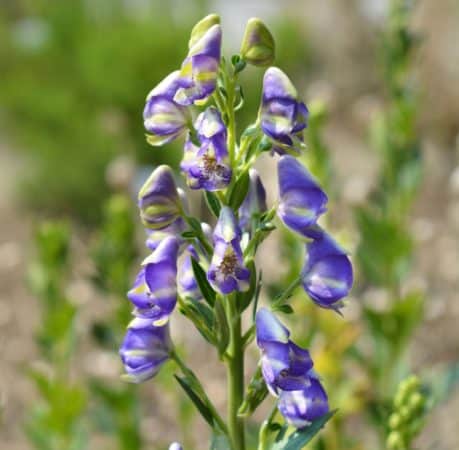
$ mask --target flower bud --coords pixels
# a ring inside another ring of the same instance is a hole
[[[275,43],[272,35],[264,23],[259,18],[250,18],[247,24],[242,42],[240,52],[243,59],[250,64],[257,66],[268,66],[272,64],[275,56]]]
[[[214,24],[203,33],[198,33],[195,41],[190,49],[186,58],[182,64],[178,81],[179,87],[174,97],[174,101],[179,104],[185,106],[193,104],[200,104],[206,101],[209,96],[214,92],[216,86],[221,53],[221,28],[219,24]]]
[[[405,450],[405,446],[403,438],[399,431],[392,431],[389,435],[387,439],[387,446],[388,450]]]
[[[189,41],[189,48],[192,48],[202,37],[213,25],[220,25],[220,17],[216,14],[210,14],[205,17],[198,22],[192,29]]]
[[[141,219],[145,227],[151,229],[161,229],[166,227],[176,220],[179,216],[181,211],[181,204],[174,179],[172,171],[167,165],[161,165],[155,169],[139,191],[138,198],[138,203]]]

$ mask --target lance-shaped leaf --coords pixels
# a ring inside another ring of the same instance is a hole
[[[193,258],[191,258],[192,267],[195,278],[197,283],[206,302],[212,307],[214,306],[215,302],[216,294],[207,279],[206,273],[204,271],[197,261]]]

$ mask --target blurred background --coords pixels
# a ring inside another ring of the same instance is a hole
[[[179,142],[158,149],[146,145],[141,115],[146,94],[167,74],[179,67],[186,54],[189,32],[196,21],[212,11],[222,16],[225,55],[237,54],[247,18],[258,16],[269,26],[276,40],[276,64],[288,74],[311,109],[311,122],[307,137],[311,168],[331,192],[330,223],[350,250],[359,274],[343,318],[311,310],[299,293],[291,302],[310,319],[291,318],[298,339],[309,346],[340,416],[314,448],[327,450],[382,448],[393,396],[402,377],[415,371],[429,387],[429,411],[415,448],[455,450],[459,448],[459,106],[459,3],[455,0],[419,0],[395,15],[388,0],[231,0],[74,0],[70,1],[0,0],[0,345],[0,447],[5,450],[86,448],[159,449],[178,439],[189,449],[206,447],[207,428],[172,381],[173,367],[166,367],[156,379],[138,388],[121,385],[117,346],[129,313],[124,294],[144,253],[134,198],[139,186],[156,163],[170,163],[176,170],[182,154]],[[205,343],[189,324],[174,327],[174,335],[219,407],[225,407],[224,372],[207,353]],[[270,237],[263,246],[266,302],[302,261],[286,262],[291,237],[286,233]],[[247,99],[238,119],[248,126],[259,105],[262,70],[250,67],[241,76]],[[276,187],[271,159],[262,157],[259,168],[272,200]],[[254,348],[247,366],[252,370],[258,357]],[[292,267],[279,274],[280,261]],[[197,199],[192,209],[199,212],[202,206]],[[52,445],[46,441],[54,432],[57,437]]]

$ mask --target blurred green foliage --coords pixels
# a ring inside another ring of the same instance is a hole
[[[100,219],[100,205],[108,193],[104,175],[107,164],[117,154],[131,154],[141,161],[171,163],[177,156],[177,146],[158,152],[152,152],[145,142],[141,115],[145,97],[149,90],[169,72],[180,65],[185,49],[176,42],[185,43],[191,23],[200,13],[197,0],[193,13],[197,16],[186,16],[185,23],[173,21],[171,3],[155,1],[146,11],[129,10],[135,4],[117,0],[88,2],[83,0],[74,0],[70,2],[20,1],[0,10],[1,37],[0,56],[0,70],[2,77],[0,96],[2,106],[5,110],[8,129],[11,137],[30,159],[33,172],[27,180],[21,180],[25,199],[37,210],[45,208],[59,214],[74,213],[87,222]]]
[[[75,322],[77,310],[66,296],[66,281],[68,280],[70,231],[66,224],[49,222],[41,225],[36,234],[36,256],[29,269],[29,284],[32,290],[40,301],[42,319],[36,340],[41,350],[41,355],[47,365],[30,368],[28,372],[40,396],[40,400],[30,408],[25,423],[25,430],[33,446],[40,450],[60,450],[64,448],[76,450],[86,448],[86,434],[84,430],[83,414],[87,405],[87,393],[84,385],[71,380],[71,361],[74,355],[75,345]]]
[[[171,143],[161,151],[155,151],[145,143],[142,114],[145,95],[171,71],[179,67],[186,52],[186,44],[192,24],[206,12],[207,0],[189,0],[186,14],[177,19],[173,3],[156,0],[149,2],[125,2],[121,0],[98,0],[91,2],[79,0],[53,2],[45,0],[19,0],[0,8],[0,71],[2,75],[0,98],[7,137],[25,154],[29,162],[30,173],[20,181],[21,190],[27,205],[37,211],[47,211],[55,215],[74,215],[84,222],[93,223],[101,219],[101,205],[109,194],[105,176],[106,165],[118,155],[128,155],[141,164],[169,163],[176,167],[181,156],[180,142]],[[299,28],[284,19],[273,27],[281,46],[277,63],[293,71],[301,67],[309,52]],[[249,106],[243,117],[257,110],[260,92],[252,88],[261,75],[252,71],[249,75],[245,101]]]

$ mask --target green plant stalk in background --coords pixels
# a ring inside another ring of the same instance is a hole
[[[65,224],[48,222],[40,226],[36,235],[37,256],[29,268],[29,286],[40,301],[42,312],[42,324],[36,339],[43,359],[49,366],[50,373],[39,368],[30,368],[29,374],[41,396],[39,403],[31,409],[25,424],[26,432],[34,447],[40,450],[60,450],[64,448],[75,450],[83,450],[87,445],[87,432],[84,417],[87,406],[87,396],[84,386],[71,381],[73,377],[71,366],[76,347],[74,326],[76,315],[76,308],[68,299],[65,291],[69,266],[68,260],[70,240],[70,231]]]

